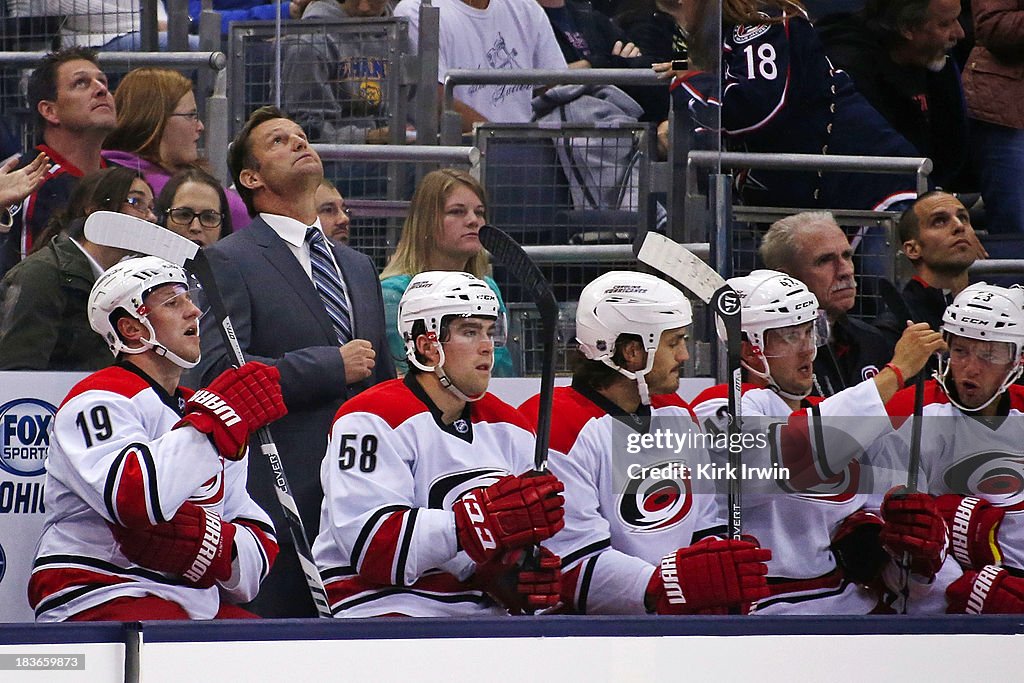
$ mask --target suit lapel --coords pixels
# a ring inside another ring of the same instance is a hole
[[[310,278],[303,270],[286,243],[264,220],[257,218],[250,227],[256,242],[262,249],[262,254],[270,266],[279,273],[285,284],[295,292],[307,307],[328,339],[337,341],[337,335],[323,303]]]

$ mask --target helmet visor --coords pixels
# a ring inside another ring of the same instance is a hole
[[[778,358],[815,351],[817,347],[827,344],[829,336],[829,330],[827,318],[822,310],[813,321],[785,327],[770,329],[765,332],[763,352],[766,358]]]
[[[998,367],[1011,364],[1015,359],[1015,345],[1009,342],[976,340],[952,334],[949,343],[949,359],[951,364],[955,366],[967,364],[973,360],[983,365]]]

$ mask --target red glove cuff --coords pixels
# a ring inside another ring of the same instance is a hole
[[[950,551],[961,566],[965,569],[979,569],[984,566],[1001,564],[1002,556],[998,541],[998,530],[1005,513],[1005,509],[991,505],[985,499],[948,494],[937,498],[936,503],[941,513],[947,522],[951,535]]]

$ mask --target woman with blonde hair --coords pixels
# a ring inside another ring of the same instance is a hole
[[[140,171],[158,195],[172,175],[178,171],[194,166],[203,167],[197,144],[205,128],[199,114],[191,80],[175,70],[153,68],[138,68],[126,74],[114,93],[117,115],[117,126],[104,141],[103,157],[108,162]],[[235,227],[245,226],[251,221],[242,201],[235,191],[229,190],[227,194]]]
[[[466,172],[454,169],[440,169],[426,174],[415,191],[397,248],[380,277],[384,301],[389,348],[400,374],[406,371],[404,343],[397,325],[398,304],[412,278],[421,272],[441,270],[464,271],[484,280],[497,295],[501,312],[505,314],[505,306],[498,286],[490,275],[490,260],[479,239],[479,228],[485,224],[486,194],[479,182]],[[507,347],[495,348],[493,376],[508,376],[512,374],[512,362]]]

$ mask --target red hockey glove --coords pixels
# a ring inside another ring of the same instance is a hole
[[[564,500],[560,493],[565,487],[553,474],[547,473],[539,475],[506,476],[486,489],[469,491],[453,505],[458,543],[476,563],[483,564],[506,551],[538,543],[549,538],[564,526]]]
[[[227,459],[238,460],[243,457],[250,434],[287,413],[282,397],[280,385],[280,373],[277,368],[256,362],[250,362],[237,369],[229,369],[220,374],[207,388],[197,391],[185,404],[186,415],[174,426],[178,428],[188,424],[209,436],[220,455]]]
[[[649,581],[645,595],[645,604],[656,613],[669,615],[692,614],[712,608],[745,608],[748,604],[769,596],[766,578],[768,569],[765,563],[771,559],[771,551],[746,541],[708,539],[664,556]]]
[[[952,494],[938,496],[936,503],[950,530],[951,542],[950,551],[963,569],[979,569],[990,564],[1001,564],[1002,554],[999,547],[997,533],[1006,510],[992,505],[983,499]]]
[[[218,514],[186,501],[170,521],[140,530],[109,525],[124,555],[134,563],[147,568],[180,576],[195,587],[205,588],[230,577],[231,571],[233,541],[236,529],[234,524],[222,522]]]
[[[1024,579],[1010,575],[1005,569],[989,564],[979,572],[969,571],[947,587],[946,594],[948,605],[947,613],[956,614],[1024,614]]]
[[[561,577],[561,559],[544,547],[539,547],[536,561],[531,559],[526,548],[512,551],[478,567],[473,583],[487,592],[509,610],[510,614],[521,614],[526,608],[530,611],[554,607],[560,602]]]
[[[835,557],[837,566],[841,569],[845,578],[854,583],[865,585],[871,584],[880,574],[883,568],[890,560],[890,556],[883,548],[879,539],[880,533],[884,525],[882,518],[861,508],[844,519],[833,534],[830,547]]]
[[[907,493],[904,487],[897,487],[887,492],[881,507],[882,518],[886,521],[879,537],[883,546],[897,562],[907,553],[910,557],[910,568],[913,573],[930,578],[934,577],[946,558],[949,536],[946,524],[932,496],[922,493]]]

